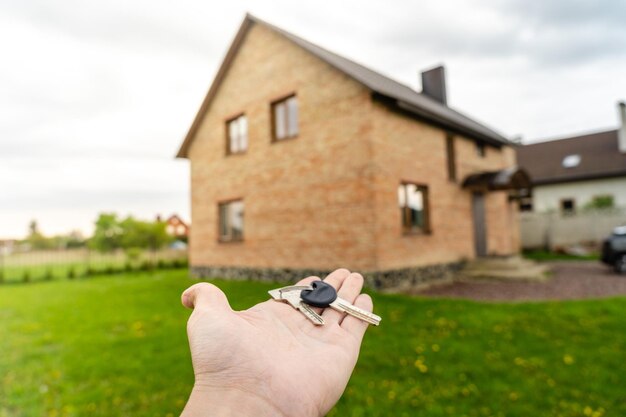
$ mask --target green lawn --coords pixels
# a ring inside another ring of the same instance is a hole
[[[600,257],[599,253],[593,253],[586,255],[574,255],[570,254],[546,251],[547,250],[529,250],[523,252],[523,256],[528,259],[541,262],[544,261],[599,261]]]
[[[369,331],[355,372],[345,395],[330,415],[339,416],[626,416],[626,299],[556,303],[486,304],[463,301],[437,300],[374,294],[377,313],[383,317],[382,326]],[[193,383],[185,332],[186,311],[179,304],[179,294],[191,283],[184,270],[107,277],[0,286],[0,416],[177,416]],[[215,281],[228,295],[234,308],[245,308],[265,298],[270,284]]]

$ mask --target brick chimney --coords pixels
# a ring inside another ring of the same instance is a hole
[[[618,148],[621,153],[626,153],[626,105],[623,101],[618,103],[618,107],[620,118],[620,125],[618,129]]]
[[[441,65],[421,73],[422,87],[422,94],[423,94],[447,106],[447,100],[445,76],[445,68]]]

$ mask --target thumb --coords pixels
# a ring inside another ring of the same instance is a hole
[[[225,310],[232,311],[226,296],[219,288],[212,284],[201,282],[193,285],[183,292],[181,298],[182,304],[186,307],[191,309],[214,310]]]

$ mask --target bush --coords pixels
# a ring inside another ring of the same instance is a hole
[[[22,277],[22,281],[23,283],[27,283],[31,281],[31,277],[30,272],[29,270],[24,270]]]
[[[76,272],[73,266],[72,266],[68,269],[67,274],[67,278],[71,280],[75,279],[76,277]]]
[[[53,272],[51,268],[47,268],[49,269],[46,269],[43,279],[47,281],[49,281],[53,280],[54,277]]]
[[[157,269],[165,269],[170,267],[172,265],[166,261],[167,260],[159,259],[156,265]]]
[[[4,283],[5,279],[4,278],[4,271],[2,270],[0,270],[0,284]]]
[[[154,269],[154,265],[151,261],[147,260],[146,260],[142,262],[139,269],[142,271],[151,271]]]
[[[90,266],[88,266],[85,271],[84,274],[85,278],[86,277],[92,276],[96,274],[96,270]]]
[[[104,272],[106,274],[111,275],[117,273],[117,271],[113,265],[109,265],[105,267]]]
[[[172,266],[175,268],[186,268],[188,265],[188,260],[185,258],[181,259],[177,259],[172,262]]]
[[[133,265],[131,261],[127,261],[124,266],[124,270],[127,272],[132,272],[134,270]]]

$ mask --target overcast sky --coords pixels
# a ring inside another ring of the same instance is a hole
[[[145,218],[177,212],[189,219],[189,179],[187,162],[173,158],[246,11],[418,89],[418,71],[443,62],[447,69],[449,104],[511,137],[521,135],[528,141],[617,127],[616,101],[626,99],[626,0],[561,0],[539,1],[515,0],[444,0],[436,2],[400,1],[242,1],[214,2],[194,0],[164,1],[0,0],[0,238],[24,236],[30,219],[37,219],[44,233],[51,234],[80,229],[88,233],[99,211],[113,211]]]

